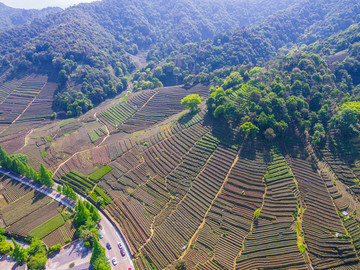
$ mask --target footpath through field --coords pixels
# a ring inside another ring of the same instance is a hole
[[[75,202],[71,200],[65,196],[45,186],[26,177],[11,171],[7,169],[0,166],[0,173],[1,173],[11,178],[24,184],[29,186],[35,190],[47,196],[64,205],[67,207],[71,207],[73,210],[75,206]]]

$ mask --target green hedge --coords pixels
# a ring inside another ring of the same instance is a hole
[[[89,178],[94,181],[96,182],[98,181],[104,176],[112,170],[113,170],[113,168],[109,166],[105,166],[100,169],[89,175]]]

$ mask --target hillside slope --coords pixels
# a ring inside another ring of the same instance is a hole
[[[1,36],[3,41],[2,46],[3,54],[9,52],[5,48],[19,49],[20,44],[17,40],[24,44],[34,37],[51,29],[54,31],[61,24],[67,24],[77,19],[75,15],[84,14],[89,22],[100,24],[118,40],[126,44],[136,44],[139,48],[148,46],[152,44],[166,40],[169,45],[171,40],[177,45],[186,42],[192,42],[210,38],[216,33],[233,28],[239,25],[249,25],[262,20],[276,11],[287,8],[298,1],[296,0],[286,0],[269,2],[256,0],[250,1],[237,0],[229,2],[208,0],[204,1],[178,1],[174,4],[166,1],[158,0],[154,1],[142,0],[135,1],[121,0],[106,0],[93,3],[83,4],[69,8],[54,16],[50,16],[29,26],[12,32],[12,38],[6,38],[6,34]],[[259,9],[267,5],[267,9]]]
[[[129,58],[129,54],[137,54],[138,50],[146,50],[153,49],[161,59],[186,42],[194,42],[213,37],[217,33],[242,24],[248,25],[262,20],[272,13],[285,8],[294,4],[298,0],[291,0],[273,1],[267,4],[268,9],[259,8],[269,1],[248,1],[238,0],[229,2],[225,1],[178,1],[174,4],[166,1],[147,1],[107,0],[88,4],[83,4],[69,8],[57,14],[50,15],[43,19],[35,21],[31,24],[0,33],[0,53],[3,57],[0,70],[5,70],[11,67],[12,73],[17,75],[26,72],[45,72],[53,78],[58,78],[59,84],[59,94],[55,97],[54,107],[59,111],[64,111],[67,116],[79,116],[106,99],[115,95],[126,89],[128,84],[125,76],[133,72],[135,67]],[[79,98],[79,91],[83,92]]]
[[[30,23],[35,19],[45,17],[50,14],[58,12],[62,10],[61,8],[47,8],[39,10],[33,9],[30,10],[26,9],[22,9],[12,8],[0,3],[0,31],[4,31],[13,27],[24,25]]]
[[[259,61],[265,62],[282,52],[286,52],[304,44],[308,45],[316,41],[324,40],[332,35],[344,30],[354,23],[359,23],[360,19],[359,15],[360,9],[360,5],[358,1],[349,0],[337,1],[331,1],[320,0],[316,1],[302,1],[292,6],[285,10],[280,11],[270,16],[263,21],[253,26],[244,28],[238,28],[232,31],[216,35],[213,40],[201,43],[186,45],[179,50],[177,54],[173,54],[170,58],[182,71],[186,71],[191,73],[208,72],[227,66],[252,63],[255,64]],[[155,52],[150,59],[157,59]]]
[[[360,268],[360,165],[359,4],[356,0],[283,2],[285,10],[279,10],[263,20],[255,20],[269,14],[260,9],[264,1],[243,2],[187,1],[106,1],[67,9],[58,17],[51,15],[30,25],[0,34],[4,39],[2,51],[9,58],[2,63],[12,66],[13,75],[50,70],[58,75],[59,88],[44,75],[29,74],[22,78],[1,76],[0,141],[9,154],[22,153],[29,156],[29,165],[37,169],[42,164],[53,171],[56,179],[86,196],[113,217],[126,236],[137,270],[176,269],[176,264],[186,264],[187,270],[280,269],[314,269],[351,270]],[[54,91],[56,106],[70,116],[79,116],[64,120],[51,120],[48,114]],[[202,104],[193,111],[186,110],[180,102],[189,95],[199,95]],[[129,53],[134,54],[140,49],[139,57],[152,59],[136,72]],[[236,12],[251,12],[252,8],[260,10],[245,19],[236,17]],[[215,33],[240,24],[248,25],[223,33]],[[131,91],[110,99],[127,88],[131,82]]]

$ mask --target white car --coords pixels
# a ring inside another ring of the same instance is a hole
[[[112,262],[114,266],[117,265],[117,261],[115,257],[113,257]]]

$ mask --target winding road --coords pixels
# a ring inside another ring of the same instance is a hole
[[[20,182],[45,195],[64,205],[73,209],[74,209],[76,203],[65,196],[45,186],[26,177],[11,171],[7,169],[0,166],[0,173],[1,173],[15,180]]]
[[[135,269],[133,263],[131,259],[130,253],[125,241],[119,229],[111,223],[111,222],[100,210],[99,212],[101,219],[100,224],[102,228],[100,231],[103,237],[99,242],[105,247],[108,242],[112,247],[110,250],[106,248],[106,256],[109,258],[112,269],[120,270],[124,270]],[[18,174],[0,166],[0,173],[1,173],[32,188],[57,201],[68,207],[74,208],[76,203],[63,195],[24,176]],[[125,250],[126,255],[121,257],[119,246],[118,248],[118,243],[121,243]],[[115,267],[112,263],[112,258],[116,258],[117,264]],[[77,193],[78,197],[83,200],[87,200],[82,195]]]

